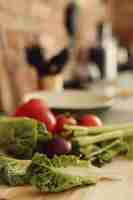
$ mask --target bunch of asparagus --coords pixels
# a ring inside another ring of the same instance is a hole
[[[128,158],[133,159],[133,123],[129,123],[125,124],[115,125],[110,125],[102,127],[90,127],[90,128],[78,126],[73,126],[65,125],[65,131],[62,136],[69,138],[72,142],[73,146],[73,153],[80,155],[85,159],[91,160],[93,164],[101,165],[107,162],[109,162],[115,157],[121,154],[123,155],[125,154]]]

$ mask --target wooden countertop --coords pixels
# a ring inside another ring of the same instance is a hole
[[[133,191],[132,187],[133,185],[133,162],[121,159],[119,159],[106,166],[102,169],[104,174],[105,170],[107,170],[114,175],[115,175],[120,178],[118,180],[110,181],[100,181],[96,186],[86,187],[79,189],[74,190],[72,191],[68,191],[64,193],[54,194],[47,194],[43,193],[41,194],[34,191],[33,190],[30,186],[24,187],[20,187],[12,188],[1,186],[0,189],[0,200],[68,200],[66,199],[73,200],[113,200],[132,200],[133,198]]]

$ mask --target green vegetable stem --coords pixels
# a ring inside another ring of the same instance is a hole
[[[109,125],[101,127],[90,127],[76,126],[65,125],[64,128],[66,130],[66,134],[64,131],[64,136],[65,138],[65,133],[67,137],[68,135],[73,137],[86,136],[93,135],[97,135],[108,132],[112,132],[118,130],[120,130],[133,129],[133,123],[127,123],[125,124],[121,124]]]
[[[93,171],[93,174],[91,168],[93,167],[89,166],[88,161],[81,160],[77,157],[73,156],[64,156],[54,157],[53,159],[49,159],[44,155],[40,154],[36,154],[33,158],[28,170],[29,177],[31,177],[31,183],[38,191],[43,192],[62,192],[66,190],[81,186],[92,185],[90,184],[95,184],[97,180],[96,174]]]
[[[133,136],[133,129],[126,129],[128,130],[122,129],[124,130],[120,130],[109,132],[104,133],[99,135],[93,136],[87,136],[81,137],[83,136],[78,137],[74,137],[72,140],[73,142],[77,142],[81,147],[84,146],[86,146],[92,144],[99,143],[105,141],[111,140],[123,137],[126,137]]]

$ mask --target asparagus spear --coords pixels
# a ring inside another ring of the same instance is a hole
[[[82,146],[86,146],[92,144],[99,143],[105,141],[107,141],[123,137],[126,137],[133,136],[133,129],[126,129],[128,130],[122,129],[124,130],[120,130],[109,132],[104,133],[99,135],[93,136],[87,136],[81,137],[83,136],[77,137],[72,138],[72,141],[78,143],[82,148]]]
[[[70,136],[74,137],[83,136],[96,135],[108,132],[116,131],[118,130],[129,129],[129,128],[133,129],[133,123],[124,123],[126,124],[121,124],[117,125],[119,124],[105,126],[101,127],[93,127],[87,128],[89,127],[75,126],[66,125],[65,124],[64,129],[67,131],[63,133],[64,138],[66,136]]]
[[[121,140],[117,139],[119,140],[116,140],[108,144],[106,144],[106,145],[102,147],[98,147],[97,145],[91,145],[93,144],[84,147],[80,147],[80,153],[82,153],[86,159],[90,160],[92,161],[96,159],[97,157],[98,156],[104,153],[118,145],[121,144]]]
[[[121,153],[123,153],[128,158],[133,159],[133,123],[125,123],[127,124],[115,125],[105,126],[100,128],[98,127],[92,127],[90,128],[78,126],[71,126],[67,125],[65,126],[66,130],[70,135],[69,134],[71,142],[72,140],[73,145],[78,147],[78,151],[85,159],[89,159],[93,162],[98,160],[99,164],[103,164],[112,160],[112,158],[113,158]],[[97,147],[97,149],[95,148],[93,147]]]
[[[101,148],[99,148],[99,150],[95,152],[92,152],[89,157],[91,160],[95,159],[95,157],[103,153],[108,151],[108,150],[112,149],[116,146],[121,144],[121,140],[119,139],[117,140],[116,140],[112,142],[111,143],[106,145],[105,147]]]
[[[102,149],[96,145],[92,144],[84,147],[80,147],[79,150],[81,154],[86,155],[89,157],[93,154],[95,154],[95,153],[100,151]]]
[[[126,155],[126,154],[128,150],[128,145],[124,142],[118,141],[120,142],[116,142],[116,144],[109,149],[105,151],[104,151],[100,154],[94,157],[92,157],[91,161],[93,162],[91,163],[96,163],[96,162],[100,164],[101,165],[103,165],[104,164],[112,161],[112,159],[119,155]]]

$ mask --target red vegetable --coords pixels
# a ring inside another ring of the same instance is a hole
[[[27,115],[27,117],[30,116],[28,117],[32,116],[35,116],[41,111],[45,112],[49,110],[47,105],[44,101],[37,99],[33,99],[19,106],[14,114],[14,116],[18,116]]]
[[[67,115],[69,116],[61,114],[56,117],[57,123],[56,128],[56,132],[59,133],[64,130],[64,126],[65,124],[72,125],[77,125],[77,122],[75,118],[71,116]]]
[[[88,115],[83,115],[85,116],[81,117],[80,121],[80,125],[88,127],[93,127],[94,126],[99,127],[103,126],[103,124],[100,118],[94,115],[86,114]]]
[[[54,115],[53,115],[51,111],[49,111],[47,104],[45,102],[38,99],[33,99],[31,100],[17,108],[17,109],[13,116],[20,117],[26,117],[33,118],[44,123],[48,129],[48,130],[52,132],[53,131],[55,130],[56,124],[56,119]]]
[[[43,113],[38,117],[38,121],[39,120],[45,124],[47,128],[50,132],[55,132],[56,126],[56,119],[52,112],[50,111],[48,111]]]
[[[61,155],[68,154],[70,153],[72,149],[72,145],[71,142],[59,137],[54,137],[56,138],[52,138],[54,139],[48,143],[47,147],[44,152],[45,153],[49,156],[48,157],[52,158],[53,157],[56,155]]]

